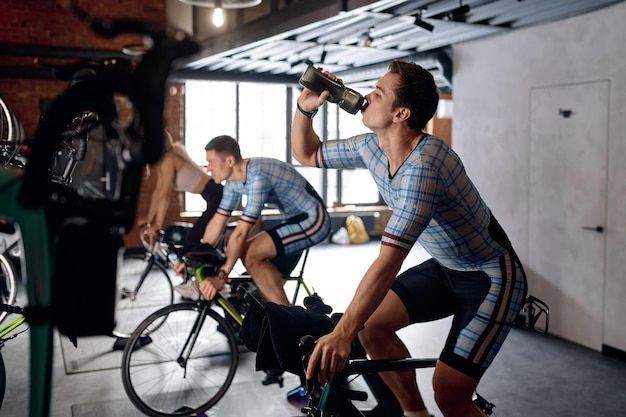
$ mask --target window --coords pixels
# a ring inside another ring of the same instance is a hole
[[[226,134],[239,139],[243,157],[265,156],[279,159],[292,163],[320,194],[329,207],[353,204],[380,204],[380,197],[377,188],[368,171],[364,169],[352,170],[324,170],[302,166],[291,157],[289,132],[298,93],[292,86],[279,84],[247,83],[190,80],[185,83],[185,146],[196,163],[206,167],[204,147],[209,140],[216,136]],[[315,129],[324,140],[349,137],[367,130],[361,123],[361,116],[348,114],[333,104],[325,104],[314,119]],[[185,193],[184,206],[186,212],[198,212],[204,209],[204,200],[198,195]]]
[[[350,170],[341,170],[337,171],[337,185],[339,194],[337,200],[340,205],[376,205],[381,204],[382,199],[375,183],[367,169],[354,169]],[[333,139],[338,138],[342,139],[369,131],[362,123],[362,117],[360,113],[353,115],[342,110],[337,106],[329,105],[329,126],[335,127],[335,135],[329,134],[329,139]],[[358,92],[365,95],[366,92],[360,91]]]
[[[238,137],[243,157],[263,156],[283,160],[289,160],[287,153],[287,125],[285,121],[287,102],[287,86],[275,84],[241,83],[239,87],[239,133]]]
[[[205,168],[206,164],[204,147],[210,139],[221,134],[229,134],[235,136],[237,124],[236,122],[237,106],[236,84],[227,82],[187,81],[185,88],[185,146],[194,161]],[[184,198],[184,210],[190,212],[202,212],[206,207],[206,203],[199,194],[185,193]]]
[[[202,166],[206,166],[204,148],[210,139],[219,135],[226,134],[237,137],[237,101],[236,84],[227,82],[187,81],[185,88],[185,146],[194,161]]]

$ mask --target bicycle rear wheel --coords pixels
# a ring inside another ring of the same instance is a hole
[[[4,304],[13,305],[16,299],[17,293],[16,271],[12,263],[5,254],[0,254],[0,302]],[[5,311],[0,311],[0,323],[4,320],[8,313]]]
[[[173,303],[174,294],[171,279],[166,268],[154,259],[147,258],[142,254],[125,254],[117,278],[117,292],[115,312],[116,325],[113,332],[116,337],[129,338],[140,322],[156,310]],[[149,333],[162,323],[155,321],[144,332]]]
[[[125,347],[122,360],[122,375],[124,388],[132,403],[143,413],[154,417],[198,414],[214,406],[223,396],[231,384],[235,374],[239,359],[238,344],[233,330],[226,320],[205,302],[188,302],[167,306],[152,314],[140,324]],[[156,329],[152,329],[148,337],[143,331],[152,328],[155,321],[163,324]]]

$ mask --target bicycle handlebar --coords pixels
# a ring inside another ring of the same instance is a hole
[[[150,223],[144,225],[140,228],[139,233],[140,241],[142,242],[142,246],[148,251],[153,252],[155,249],[155,245],[162,242],[163,237],[165,232],[162,229],[157,232],[156,238],[148,235],[148,231],[150,227]]]

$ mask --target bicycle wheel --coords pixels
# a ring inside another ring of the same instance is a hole
[[[116,337],[129,338],[139,323],[156,310],[173,303],[174,292],[170,277],[165,267],[153,259],[147,259],[143,254],[125,254],[117,278],[117,292],[115,312],[116,325],[113,332]],[[155,320],[150,328],[143,330],[148,333],[161,324]]]
[[[12,263],[5,254],[0,254],[0,302],[11,305],[15,302],[17,294],[16,272]],[[0,311],[0,323],[4,320],[8,313],[5,311]]]
[[[154,417],[184,415],[196,415],[214,406],[223,396],[231,384],[239,361],[239,353],[237,341],[233,330],[226,320],[205,302],[187,302],[167,306],[152,314],[141,323],[131,337],[125,347],[122,360],[122,375],[124,388],[132,403],[143,413]],[[144,335],[144,330],[152,328],[155,321],[163,323],[160,327],[151,330],[149,336]]]
[[[0,407],[1,409],[5,393],[6,387],[6,371],[4,361],[1,352],[0,353]]]

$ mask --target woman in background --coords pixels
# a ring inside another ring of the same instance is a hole
[[[222,184],[217,184],[205,170],[193,161],[182,144],[178,142],[174,142],[170,134],[166,130],[165,135],[165,152],[160,161],[151,166],[157,175],[155,188],[153,192],[147,216],[138,218],[137,224],[140,228],[149,224],[148,235],[154,238],[163,227],[163,223],[170,203],[170,194],[172,190],[187,192],[201,195],[207,204],[206,209],[196,221],[187,237],[187,242],[189,246],[199,245],[207,224],[214,214],[222,197]],[[150,175],[150,167],[148,167],[148,175]]]

